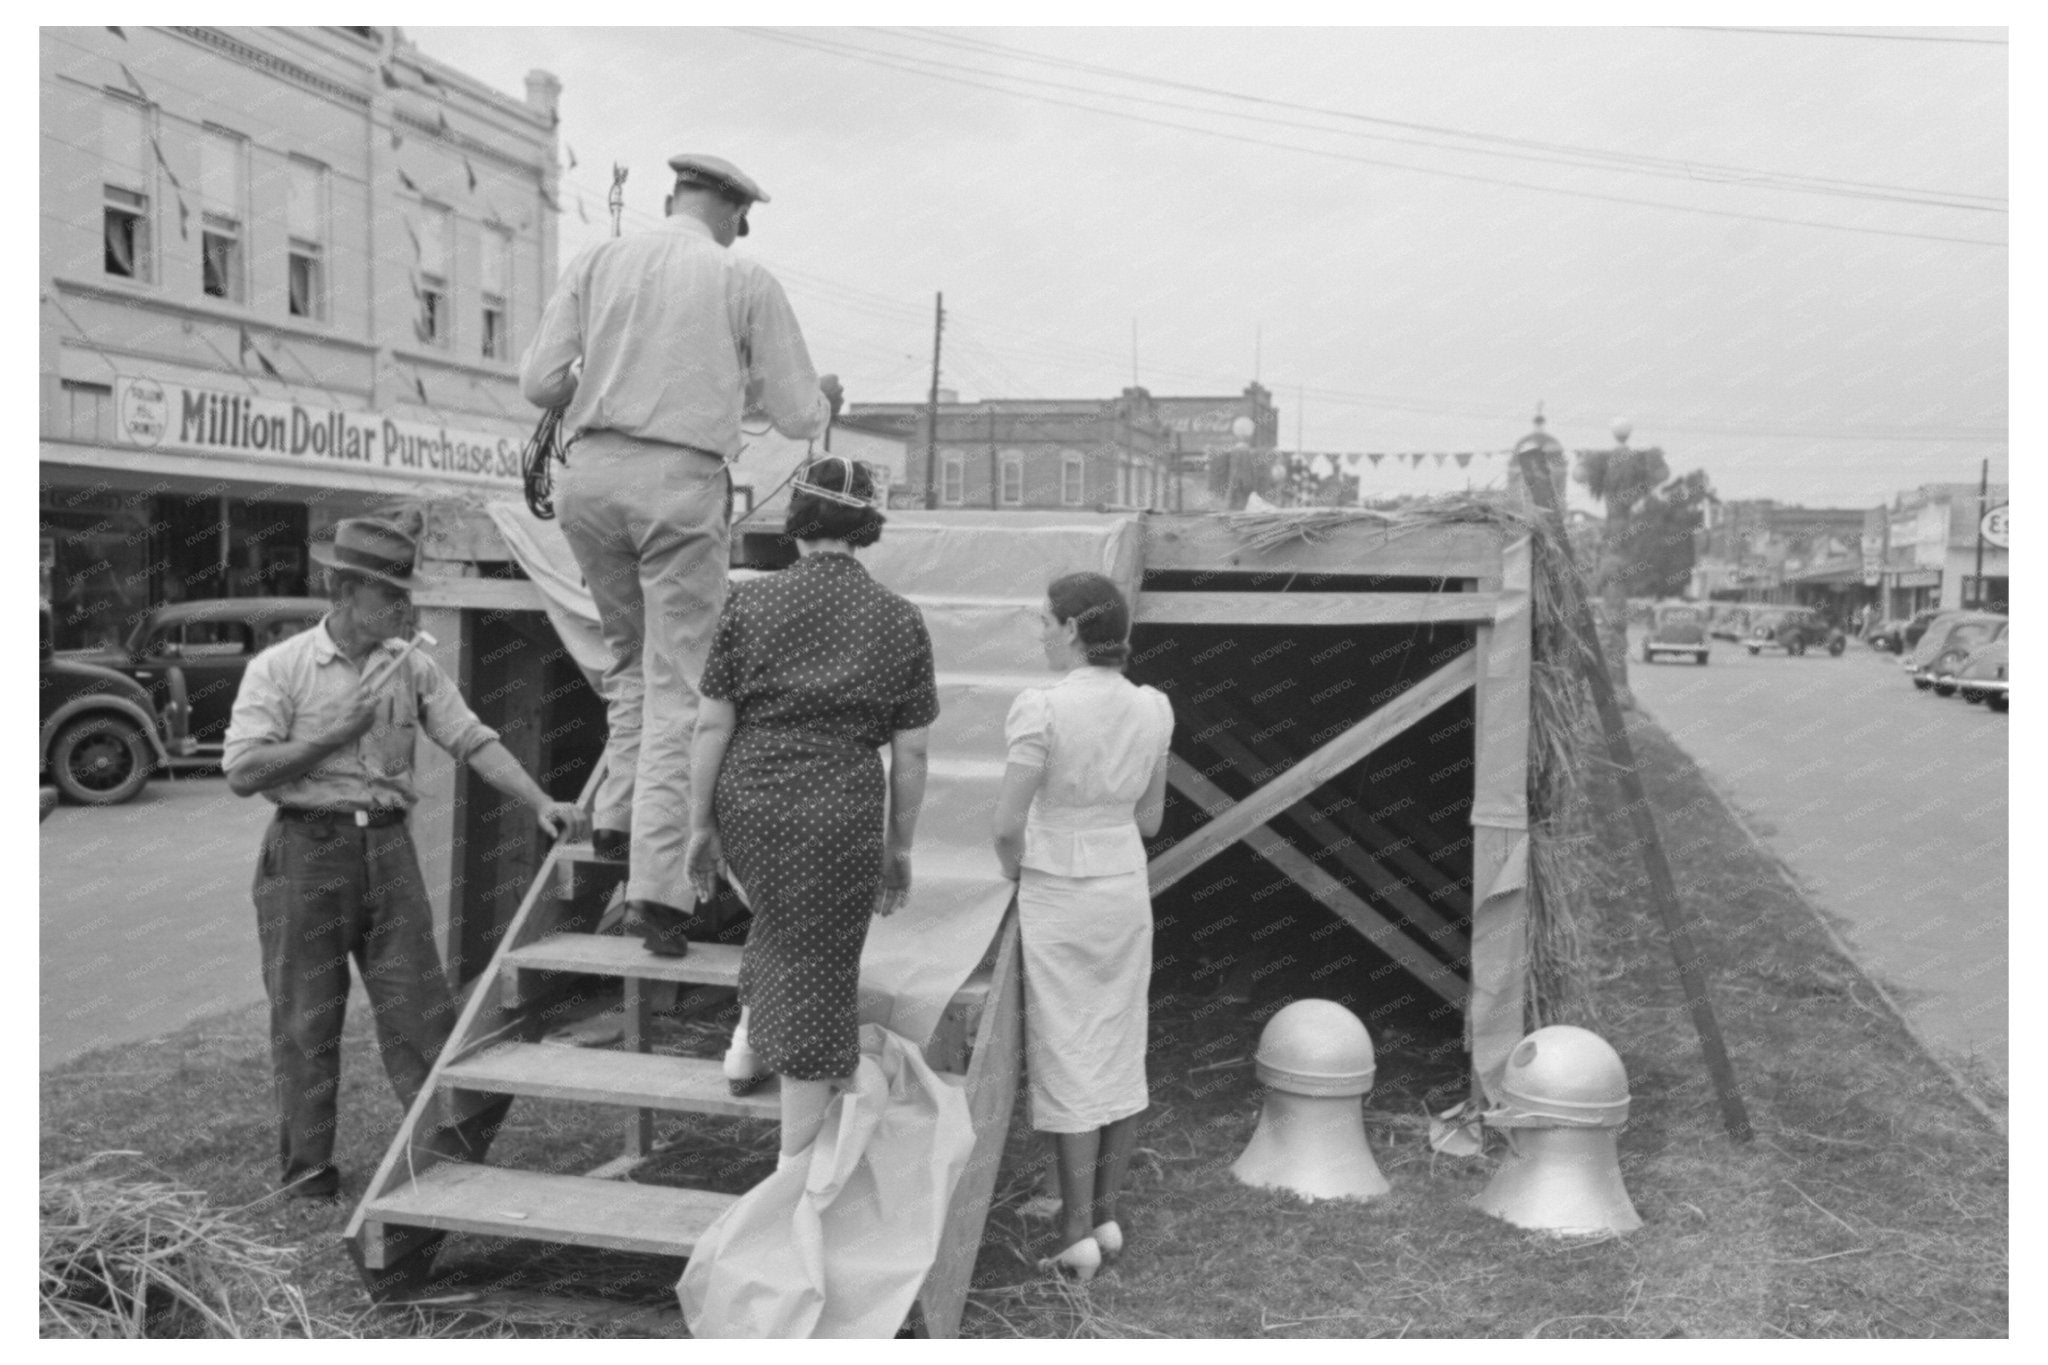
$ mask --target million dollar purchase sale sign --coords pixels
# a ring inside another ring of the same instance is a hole
[[[123,443],[133,446],[434,479],[501,484],[519,483],[522,438],[400,420],[373,413],[246,394],[233,394],[125,376],[117,383],[117,433]]]

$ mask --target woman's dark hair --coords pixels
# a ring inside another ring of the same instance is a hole
[[[1063,624],[1071,620],[1077,624],[1077,639],[1089,665],[1121,667],[1129,658],[1130,611],[1124,597],[1113,581],[1097,573],[1079,572],[1060,577],[1048,584],[1047,597],[1055,620]]]
[[[855,548],[864,548],[878,542],[886,517],[875,508],[842,504],[793,486],[786,514],[783,534],[790,539],[842,541]],[[828,454],[810,465],[802,479],[823,489],[865,499],[875,498],[876,491],[867,465]]]

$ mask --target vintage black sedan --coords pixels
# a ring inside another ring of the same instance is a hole
[[[197,600],[159,605],[137,624],[124,648],[63,652],[63,660],[109,668],[134,680],[148,692],[153,712],[169,721],[181,706],[194,757],[218,761],[243,672],[258,652],[317,623],[329,608],[326,599],[307,597],[250,597]],[[182,697],[173,682],[174,671],[182,681]]]
[[[1781,649],[1789,655],[1804,655],[1809,648],[1826,650],[1829,655],[1839,657],[1847,646],[1844,632],[1833,628],[1813,608],[1770,608],[1753,615],[1749,632],[1743,643],[1748,653],[1754,657],[1767,648]]]
[[[147,695],[135,681],[110,669],[59,657],[51,650],[51,615],[46,607],[41,615],[39,756],[41,772],[66,799],[82,804],[111,806],[131,799],[143,789],[151,774],[166,767],[174,754],[190,748],[182,735],[175,734],[168,747]],[[47,795],[43,799],[45,816],[52,804]]]

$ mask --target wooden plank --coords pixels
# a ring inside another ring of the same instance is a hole
[[[1155,897],[1232,844],[1473,685],[1477,671],[1475,656],[1468,651],[1407,689],[1226,811],[1150,862],[1150,891]]]
[[[998,932],[998,946],[966,1081],[967,1097],[976,1137],[973,1154],[955,1189],[945,1220],[937,1254],[916,1301],[926,1335],[937,1338],[956,1337],[1001,1163],[1021,1069],[1022,1027],[1021,952],[1014,899]]]
[[[1476,645],[1481,669],[1475,697],[1475,743],[1473,829],[1473,934],[1469,996],[1465,1025],[1473,1098],[1488,1106],[1502,1101],[1499,1085],[1509,1055],[1527,1028],[1528,924],[1528,749],[1531,697],[1532,572],[1530,539],[1523,535],[1505,547],[1499,589],[1515,607],[1498,622],[1478,629]]]
[[[544,612],[543,600],[538,586],[527,579],[442,578],[431,587],[423,586],[411,594],[415,607],[435,607],[497,611]]]
[[[1466,987],[1458,975],[1409,938],[1403,930],[1322,869],[1271,828],[1263,824],[1245,832],[1244,841],[1316,899],[1336,913],[1448,1003],[1462,1006]],[[1176,755],[1169,760],[1169,781],[1216,819],[1226,814],[1232,806],[1229,797]]]
[[[687,1256],[700,1235],[738,1198],[731,1194],[493,1167],[450,1161],[435,1166],[365,1205],[366,1221],[588,1246],[642,1254]]]
[[[573,1047],[544,1043],[501,1043],[489,1047],[443,1070],[446,1085],[562,1101],[635,1107],[666,1112],[692,1112],[773,1121],[779,1117],[779,1091],[774,1080],[748,1097],[731,1096],[720,1061],[633,1051]]]
[[[1304,822],[1326,852],[1382,900],[1390,903],[1418,936],[1438,944],[1448,952],[1464,952],[1464,932],[1417,894],[1339,827],[1301,801],[1286,809],[1287,816]],[[1231,807],[1231,798],[1191,766],[1177,758],[1167,772],[1167,780],[1177,785],[1212,817]],[[1207,741],[1239,767],[1256,767],[1258,756],[1238,743],[1221,743],[1224,738],[1212,734]],[[1279,839],[1285,839],[1270,823],[1259,828]]]
[[[506,966],[515,971],[549,970],[566,971],[644,980],[736,987],[742,950],[735,946],[693,942],[686,957],[662,957],[649,952],[638,937],[571,933],[552,935],[514,951]]]
[[[1484,525],[1387,526],[1371,518],[1319,523],[1317,544],[1297,538],[1261,552],[1249,549],[1227,515],[1154,513],[1142,519],[1146,533],[1144,566],[1147,571],[1299,572],[1434,578],[1479,578],[1497,575],[1503,531]]]
[[[1144,625],[1202,624],[1240,624],[1290,627],[1402,625],[1491,622],[1499,609],[1498,597],[1485,593],[1257,592],[1180,592],[1155,590],[1140,595],[1135,621]]]
[[[1286,815],[1300,822],[1346,870],[1402,913],[1403,917],[1429,939],[1462,954],[1466,938],[1455,922],[1418,894],[1335,821],[1303,802],[1287,809]],[[1227,758],[1242,772],[1257,772],[1265,766],[1259,756],[1226,729],[1206,726],[1204,742]],[[1416,879],[1425,881],[1434,891],[1453,884],[1452,879],[1426,860],[1405,849],[1397,857]],[[1358,814],[1355,807],[1344,816],[1358,831],[1389,844],[1397,842],[1393,832]]]

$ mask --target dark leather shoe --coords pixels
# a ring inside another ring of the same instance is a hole
[[[627,864],[630,856],[630,838],[628,832],[606,829],[595,829],[592,833],[592,850],[599,859]]]
[[[287,1198],[318,1200],[333,1200],[339,1195],[340,1173],[336,1167],[324,1166],[306,1172],[282,1185],[283,1192]]]
[[[694,915],[663,903],[645,900],[632,900],[625,903],[628,913],[637,917],[642,929],[643,943],[650,953],[666,957],[685,957],[689,950],[688,932],[696,922]]]

